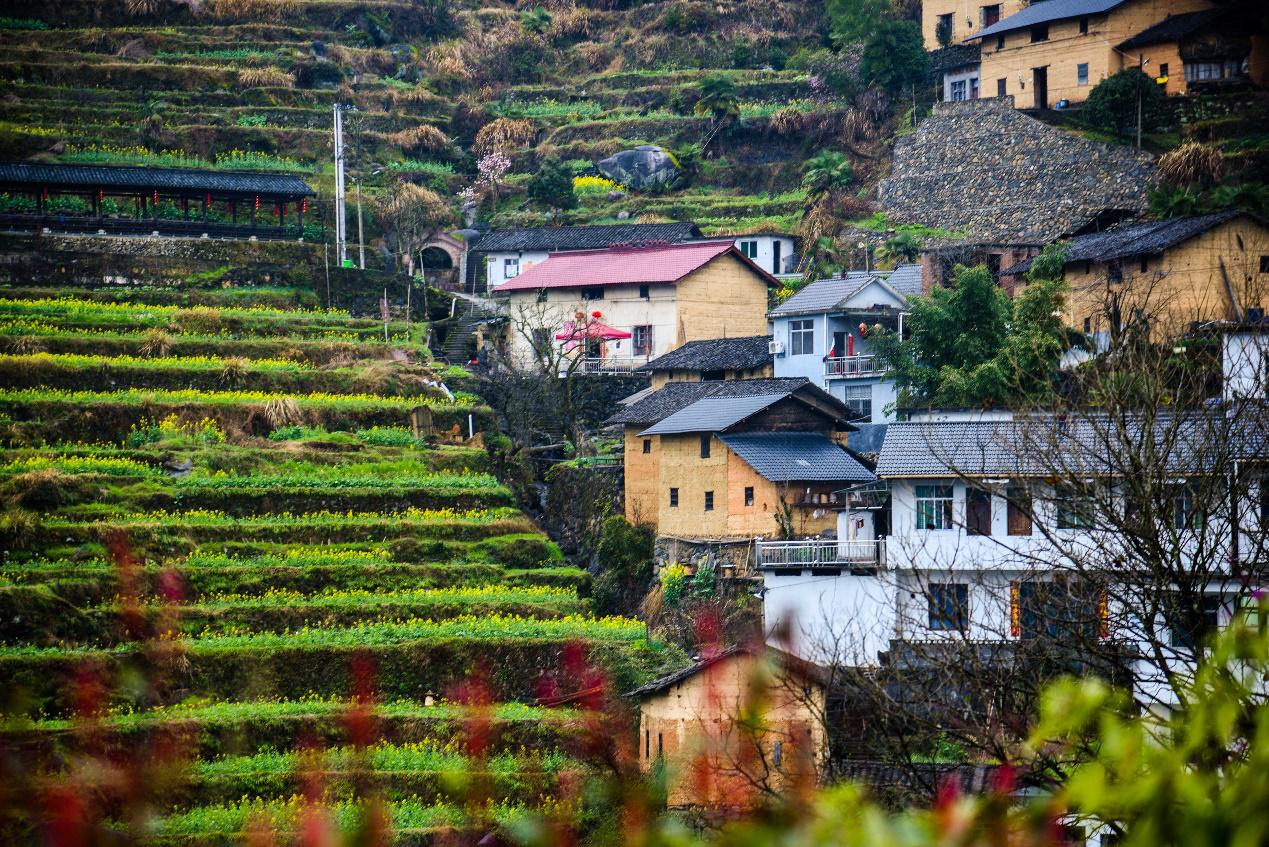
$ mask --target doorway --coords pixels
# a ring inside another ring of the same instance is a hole
[[[1048,109],[1047,65],[1046,67],[1033,68],[1033,84],[1036,109]]]
[[[778,239],[774,239],[772,243],[773,257],[772,274],[781,274],[782,242]]]

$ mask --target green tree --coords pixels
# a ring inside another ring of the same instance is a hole
[[[554,217],[558,218],[560,212],[576,209],[579,202],[573,184],[573,176],[569,169],[557,158],[553,157],[545,160],[528,183],[527,193],[530,200],[553,211]]]
[[[878,258],[884,261],[889,261],[896,264],[902,261],[911,263],[916,261],[922,251],[923,245],[919,238],[910,233],[900,233],[884,241],[878,252]]]
[[[883,20],[872,25],[870,34],[865,43],[861,64],[861,75],[865,82],[873,84],[891,93],[907,90],[909,86],[924,84],[930,72],[930,57],[924,47],[920,26],[913,21]]]
[[[853,170],[851,162],[843,153],[835,151],[822,151],[804,163],[802,184],[812,198],[821,196],[833,190],[847,187],[853,177]]]
[[[698,87],[698,97],[692,111],[697,115],[711,116],[716,122],[736,117],[740,114],[739,100],[734,83],[730,77],[722,74],[713,74],[703,78]]]
[[[1014,301],[998,286],[985,267],[956,267],[954,285],[949,289],[937,288],[928,296],[913,299],[910,310],[911,339],[900,339],[889,333],[873,339],[878,356],[893,371],[904,403],[927,405],[973,407],[1040,403],[1051,398],[1058,363],[1067,344],[1067,333],[1060,318],[1064,303],[1065,285],[1060,275],[1066,248],[1051,246],[1035,261],[1026,287]]]
[[[828,0],[825,11],[828,19],[830,35],[834,43],[839,46],[867,39],[877,26],[879,21],[894,16],[894,8],[890,0]]]
[[[1138,111],[1138,96],[1141,100],[1142,128],[1145,133],[1162,128],[1167,122],[1165,95],[1162,88],[1137,68],[1130,68],[1107,77],[1092,89],[1081,112],[1081,118],[1090,128],[1119,135],[1126,135],[1135,131]]]
[[[646,524],[632,525],[623,516],[615,515],[606,519],[602,526],[596,550],[599,563],[593,587],[596,611],[603,614],[626,614],[635,612],[652,581],[655,530]]]

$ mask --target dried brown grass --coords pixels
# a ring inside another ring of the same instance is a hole
[[[1196,142],[1187,142],[1161,156],[1157,164],[1157,176],[1161,181],[1170,185],[1181,187],[1206,186],[1219,183],[1225,171],[1225,165],[1221,151],[1213,146]]]
[[[426,151],[431,152],[443,152],[451,149],[451,143],[448,137],[436,127],[428,124],[423,124],[416,127],[392,133],[388,136],[389,142],[408,152]]]
[[[536,127],[531,119],[498,118],[482,127],[474,139],[474,149],[478,155],[484,155],[495,151],[512,152],[531,143],[537,134]]]
[[[221,18],[243,21],[279,21],[299,10],[299,0],[211,0],[209,10],[212,15]]]
[[[264,417],[273,428],[295,425],[304,423],[304,416],[303,411],[296,401],[289,397],[281,397],[268,401],[263,408]]]
[[[294,78],[292,74],[272,68],[245,68],[238,71],[237,76],[239,84],[246,88],[292,88],[294,84]]]

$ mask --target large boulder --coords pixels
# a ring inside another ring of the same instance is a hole
[[[603,175],[633,190],[648,190],[671,185],[679,179],[681,172],[672,155],[661,147],[653,145],[642,145],[630,150],[622,151],[598,162],[597,167]]]

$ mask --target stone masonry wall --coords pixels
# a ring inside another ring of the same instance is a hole
[[[966,241],[1008,243],[1046,243],[1083,224],[1093,213],[1105,208],[1145,210],[1149,182],[1154,172],[1154,157],[1130,147],[1089,141],[1040,122],[1012,108],[1012,97],[935,104],[933,113],[914,132],[895,141],[892,174],[879,184],[878,202],[892,221],[963,231]]]

